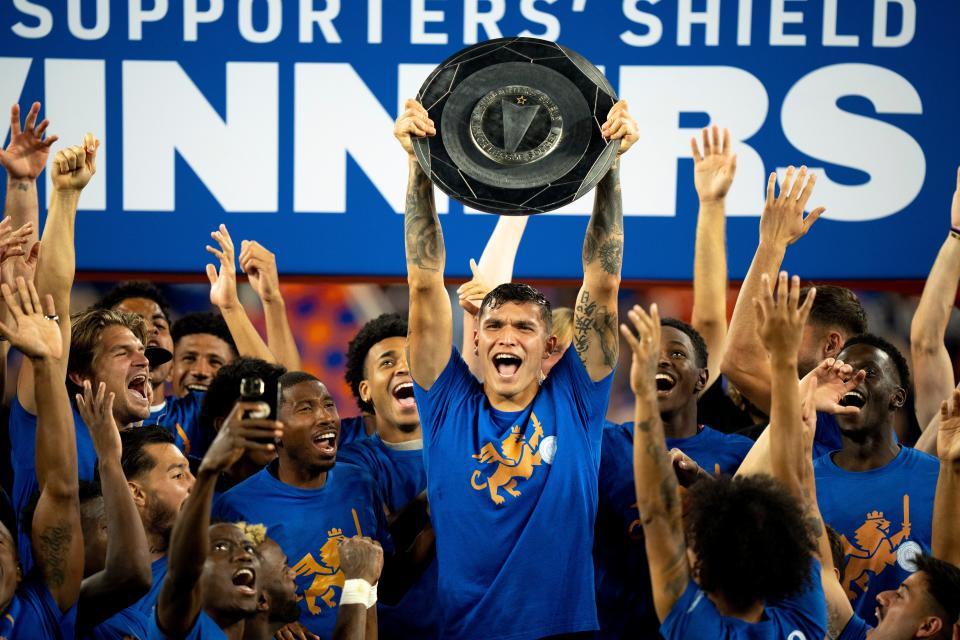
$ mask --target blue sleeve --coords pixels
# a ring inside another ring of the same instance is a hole
[[[569,389],[573,400],[575,410],[580,420],[592,431],[600,432],[604,426],[615,369],[599,381],[593,381],[575,349],[568,348],[560,360],[553,368],[544,384],[550,384],[556,387],[558,391],[562,388]]]
[[[432,442],[435,438],[439,429],[446,419],[479,388],[480,384],[471,373],[456,348],[452,348],[450,359],[444,369],[428,390],[422,387],[414,380],[414,391],[424,437]]]
[[[378,483],[371,481],[371,489],[374,514],[377,525],[377,536],[375,537],[380,543],[383,548],[385,554],[392,554],[395,550],[391,535],[389,531],[388,523],[384,505],[385,501]]]
[[[18,631],[26,631],[27,635],[19,637],[64,638],[73,638],[76,621],[76,603],[66,612],[62,612],[48,589],[36,572],[32,572],[21,584],[14,595],[21,600],[20,610],[14,622],[14,637],[18,636]]]
[[[805,633],[807,638],[822,638],[826,636],[827,630],[827,614],[825,597],[820,576],[821,568],[820,562],[814,559],[811,563],[811,575],[804,589],[798,594],[790,598],[770,604],[771,607],[775,607],[778,613],[790,620],[791,625]]]
[[[723,638],[724,623],[721,616],[704,592],[691,579],[685,592],[675,604],[661,625],[660,632],[666,640],[685,640],[691,638]]]
[[[236,522],[244,520],[244,516],[232,505],[234,501],[230,491],[229,491],[215,498],[212,509],[211,516],[212,520],[223,522]]]
[[[836,640],[866,640],[867,636],[867,632],[871,629],[862,618],[854,614]]]

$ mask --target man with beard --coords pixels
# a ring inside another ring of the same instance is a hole
[[[277,441],[278,458],[268,466],[223,494],[217,501],[216,514],[218,519],[228,522],[242,521],[262,523],[288,556],[294,559],[301,613],[300,624],[323,639],[331,636],[336,620],[338,602],[345,578],[339,564],[338,546],[341,540],[354,535],[368,536],[386,542],[389,538],[381,498],[373,480],[367,472],[351,464],[336,464],[339,420],[335,402],[325,386],[315,376],[302,372],[289,372],[280,377],[280,396],[277,417],[283,425],[283,438]]]
[[[844,406],[858,408],[859,412],[836,416],[843,442],[842,448],[815,460],[817,498],[824,521],[842,534],[846,549],[845,590],[859,616],[869,624],[876,624],[875,605],[878,594],[898,587],[916,568],[914,558],[922,553],[929,554],[931,546],[932,511],[939,466],[936,458],[897,443],[894,428],[896,416],[903,406],[910,388],[909,367],[900,352],[886,340],[868,333],[847,341],[838,357],[856,370],[863,370],[865,375],[854,388],[846,392],[839,402]]]
[[[524,284],[506,284],[496,287],[481,302],[474,342],[482,383],[478,382],[453,346],[452,308],[444,283],[445,250],[431,182],[414,155],[412,137],[434,136],[437,130],[423,106],[410,99],[395,125],[394,134],[408,155],[409,178],[405,214],[405,241],[410,304],[408,345],[410,369],[424,436],[424,455],[433,525],[438,538],[440,633],[445,638],[511,638],[520,640],[594,631],[597,627],[592,564],[589,555],[597,504],[597,478],[603,422],[618,352],[617,303],[623,247],[623,226],[618,159],[596,187],[594,211],[587,228],[583,248],[584,281],[575,310],[573,349],[561,357],[541,386],[541,365],[555,349],[550,304],[540,292]],[[621,154],[637,139],[636,125],[622,100],[609,112],[601,134],[620,141]],[[504,625],[503,612],[513,610],[522,601],[523,615]],[[557,522],[564,522],[563,535],[557,535]]]
[[[426,508],[426,474],[424,465],[422,436],[406,354],[407,322],[397,314],[384,314],[365,324],[349,344],[345,377],[352,390],[361,411],[374,416],[377,430],[372,436],[345,445],[342,433],[338,460],[356,465],[367,470],[379,485],[393,531],[396,527],[413,528],[418,542],[433,557],[433,534]],[[429,567],[395,606],[378,603],[380,638],[437,638],[437,613],[436,609],[437,563],[431,561]],[[397,545],[405,536],[393,537]]]
[[[261,559],[260,590],[260,597],[257,614],[247,621],[244,638],[248,640],[257,640],[274,637],[284,626],[297,621],[301,615],[296,593],[295,572],[289,566],[287,557],[278,543],[274,540],[266,536],[266,529],[261,525],[248,525],[237,523],[248,532],[255,531],[254,540],[259,542],[257,549]]]
[[[195,483],[181,510],[171,533],[167,574],[163,582],[149,629],[150,638],[243,638],[247,620],[256,615],[260,583],[261,561],[255,543],[243,528],[233,524],[210,524],[210,515],[215,486],[220,473],[233,464],[246,449],[273,450],[272,440],[283,436],[283,427],[279,422],[242,418],[250,411],[260,411],[260,403],[242,402],[237,404],[221,428],[200,465]]]

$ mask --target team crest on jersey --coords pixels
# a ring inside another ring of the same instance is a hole
[[[331,609],[336,608],[345,580],[345,575],[340,568],[339,545],[346,537],[341,529],[333,528],[327,532],[327,539],[319,551],[319,561],[311,553],[307,553],[293,568],[297,577],[312,577],[312,582],[298,597],[304,600],[311,614],[320,614],[324,608]],[[357,535],[362,535],[356,510],[352,509]]]
[[[499,493],[501,489],[510,496],[519,497],[522,493],[516,488],[519,481],[531,478],[536,468],[543,463],[552,464],[556,451],[556,436],[549,436],[545,438],[542,426],[535,414],[531,414],[531,421],[534,426],[533,435],[528,439],[519,426],[512,427],[507,437],[500,442],[499,451],[496,443],[490,442],[482,447],[479,454],[475,454],[470,457],[486,465],[494,465],[484,480],[480,480],[484,475],[483,470],[474,470],[470,479],[471,487],[478,491],[487,489],[491,499],[495,504],[503,504],[507,498]]]
[[[900,531],[891,536],[891,522],[885,518],[882,511],[873,511],[868,513],[864,523],[856,529],[853,543],[843,535],[841,536],[847,560],[845,575],[849,579],[844,589],[851,600],[868,591],[870,580],[898,562],[904,569],[909,570],[910,564],[907,551],[912,551],[920,546],[908,541],[912,527],[909,518],[909,495],[903,495],[904,516]]]

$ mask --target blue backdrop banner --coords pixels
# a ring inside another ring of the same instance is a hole
[[[41,101],[62,144],[77,144],[88,129],[103,139],[97,175],[83,195],[77,225],[77,267],[86,270],[201,273],[211,230],[225,222],[236,239],[256,239],[277,253],[282,273],[355,276],[404,276],[402,214],[407,170],[403,152],[392,136],[392,121],[436,64],[463,47],[489,38],[517,35],[552,39],[579,52],[601,67],[640,124],[641,139],[622,163],[626,237],[624,276],[630,279],[690,279],[697,208],[688,138],[712,122],[730,129],[738,159],[738,176],[728,199],[728,245],[731,277],[743,277],[755,248],[767,174],[804,163],[819,175],[812,203],[828,209],[807,237],[790,248],[786,266],[808,278],[923,278],[949,225],[949,207],[958,163],[956,117],[960,110],[960,3],[907,0],[142,0],[0,0],[0,105]],[[520,248],[515,272],[519,278],[580,278],[580,247],[593,197],[588,196],[557,212],[533,217]],[[447,249],[449,275],[468,276],[468,258],[478,256],[496,219],[438,196]]]

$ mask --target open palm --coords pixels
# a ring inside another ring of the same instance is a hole
[[[13,346],[32,359],[59,359],[63,352],[62,335],[58,323],[52,319],[55,314],[53,299],[50,295],[45,296],[46,316],[43,310],[39,296],[33,283],[26,283],[23,278],[17,278],[18,295],[5,283],[0,286],[0,291],[10,311],[11,319],[8,323],[0,323],[0,330]]]
[[[221,308],[233,304],[237,299],[235,255],[235,249],[230,235],[225,226],[221,224],[218,230],[211,233],[211,237],[218,243],[219,249],[208,245],[205,249],[219,259],[219,269],[212,264],[206,265],[206,272],[211,285],[210,294],[211,303]]]
[[[732,184],[736,171],[736,156],[731,153],[729,133],[725,128],[721,137],[717,126],[713,126],[712,131],[706,128],[702,130],[703,146],[702,156],[695,138],[691,139],[691,145],[694,162],[694,181],[696,190],[701,201],[714,201],[723,199],[727,194]]]
[[[36,122],[40,108],[40,102],[35,102],[28,113],[22,131],[20,125],[20,113],[18,104],[12,106],[10,126],[11,130],[10,142],[5,150],[0,150],[0,162],[12,179],[36,179],[46,166],[51,146],[58,138],[57,136],[43,137],[49,122],[45,119],[36,126]]]

